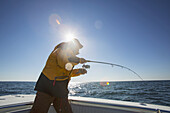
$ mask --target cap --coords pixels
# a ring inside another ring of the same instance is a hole
[[[80,50],[83,46],[79,41],[79,40],[75,38],[72,40],[74,45],[76,45]]]

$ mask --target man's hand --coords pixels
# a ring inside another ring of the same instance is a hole
[[[86,74],[87,72],[87,70],[85,69],[79,69],[77,73],[75,74]]]
[[[80,63],[82,64],[87,62],[84,58],[80,58]]]

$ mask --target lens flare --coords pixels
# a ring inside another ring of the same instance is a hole
[[[74,66],[70,63],[68,63],[65,65],[65,69],[69,71],[71,71],[73,67]]]
[[[102,21],[98,20],[95,22],[95,28],[98,29],[102,29],[103,24]]]
[[[55,30],[57,30],[55,29],[61,26],[59,26],[62,22],[62,20],[60,16],[56,14],[51,14],[53,15],[50,15],[49,19],[49,23],[51,27]]]
[[[105,86],[109,85],[109,82],[100,82],[100,83],[101,86]]]
[[[57,24],[61,25],[60,24],[60,23],[58,19],[56,19]]]

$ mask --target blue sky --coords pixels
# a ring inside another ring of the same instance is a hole
[[[43,68],[50,53],[57,44],[66,40],[65,35],[72,31],[84,46],[80,53],[79,57],[83,57],[90,60],[102,61],[120,64],[128,67],[135,71],[145,80],[170,80],[170,12],[170,0],[99,0],[86,0],[82,1],[78,0],[67,1],[63,0],[39,1],[28,0],[30,1],[20,0],[0,0],[0,49],[1,53],[0,58],[0,80],[13,81],[36,81]],[[98,64],[89,63],[92,68],[88,70],[88,74],[72,79],[72,81],[109,81],[140,80],[138,77],[129,71],[121,68]],[[60,25],[56,24],[56,19],[59,19]],[[82,67],[80,65],[76,67]]]

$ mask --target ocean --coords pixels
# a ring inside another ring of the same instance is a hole
[[[152,104],[170,106],[170,80],[166,80],[168,81],[134,81],[114,82],[93,82],[79,83],[73,82],[69,84],[69,96],[92,97],[95,98],[99,98],[115,100],[121,100],[125,101],[136,102]],[[26,94],[35,94],[34,87],[36,83],[37,82],[2,82],[1,80],[0,85],[0,96],[7,95]]]

